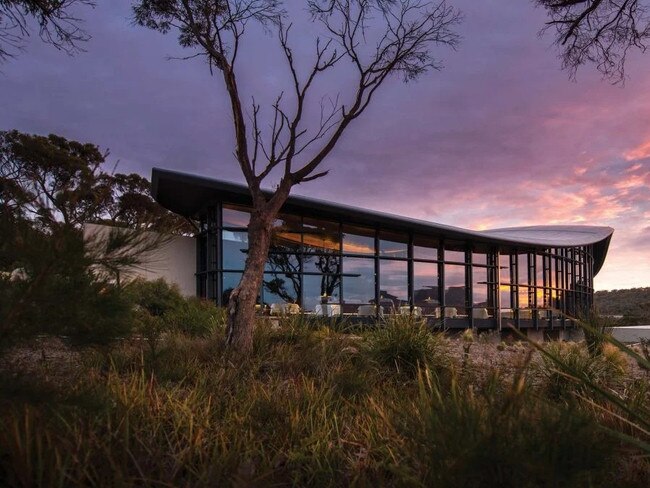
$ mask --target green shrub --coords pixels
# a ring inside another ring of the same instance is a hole
[[[204,337],[212,333],[218,328],[223,328],[225,325],[225,314],[223,309],[218,308],[212,301],[191,297],[184,300],[177,306],[164,313],[164,320],[167,325],[168,330],[173,331],[180,332],[192,337]]]
[[[396,316],[388,319],[384,326],[371,334],[369,340],[370,353],[372,358],[382,366],[392,368],[405,373],[410,376],[414,376],[420,367],[426,366],[436,369],[448,367],[450,359],[447,348],[447,339],[441,334],[434,334],[428,329],[423,321],[409,316]]]
[[[121,290],[111,283],[102,280],[94,274],[89,262],[84,253],[83,239],[79,230],[62,227],[54,229],[52,236],[41,236],[28,234],[30,245],[21,251],[27,279],[13,282],[0,278],[0,348],[29,339],[40,334],[64,336],[74,346],[91,346],[105,348],[111,345],[115,340],[129,335],[132,327],[131,305]]]
[[[168,329],[168,325],[163,316],[151,314],[146,308],[137,308],[135,314],[135,329],[140,336],[145,340],[148,348],[148,359],[151,366],[154,366],[158,356],[159,344],[164,334]]]
[[[115,340],[128,337],[133,329],[133,316],[130,303],[119,289],[111,285],[103,285],[95,283],[87,283],[85,287],[77,288],[75,296],[78,301],[75,305],[70,304],[70,309],[61,315],[60,319],[64,325],[61,327],[61,331],[69,342],[76,346],[93,346],[103,348],[111,346]]]
[[[153,281],[147,281],[143,279],[137,279],[125,286],[125,291],[133,304],[144,309],[152,316],[161,316],[168,312],[180,308],[185,301],[177,286],[168,284],[163,278]]]

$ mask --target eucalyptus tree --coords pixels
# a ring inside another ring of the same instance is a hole
[[[270,246],[274,219],[295,185],[322,178],[329,172],[321,166],[350,126],[364,113],[388,78],[399,76],[405,81],[414,80],[431,69],[441,69],[441,63],[432,53],[434,46],[455,47],[459,39],[454,29],[461,15],[444,0],[425,1],[415,0],[308,0],[300,5],[308,10],[311,37],[301,36],[300,44],[313,43],[313,60],[307,69],[298,61],[292,31],[292,17],[281,0],[139,0],[134,7],[135,23],[165,33],[173,31],[178,35],[180,45],[193,51],[187,58],[203,57],[212,73],[219,78],[228,98],[235,139],[235,156],[253,199],[249,230],[249,248],[242,279],[230,296],[228,308],[227,344],[243,352],[251,350],[255,303],[263,278],[264,266]],[[288,85],[271,101],[265,124],[260,105],[253,100],[247,112],[242,99],[242,91],[237,75],[239,65],[248,61],[239,54],[253,24],[261,25],[276,38],[276,44],[288,74]],[[329,101],[316,106],[318,124],[306,115],[316,86],[334,69],[346,69],[343,79],[354,79],[340,93],[330,93]],[[262,192],[263,181],[275,170],[282,174],[272,194]]]
[[[149,182],[138,175],[112,174],[102,170],[108,153],[89,143],[82,143],[54,135],[42,136],[15,131],[0,131],[0,272],[0,344],[8,344],[15,339],[31,337],[35,334],[61,332],[80,341],[84,334],[90,342],[122,334],[126,329],[124,310],[120,308],[120,274],[142,265],[150,253],[169,240],[167,232],[192,232],[188,223],[158,205],[151,196]],[[105,233],[84,234],[84,224],[90,222],[113,224]],[[4,278],[7,271],[20,268],[26,277],[16,284]]]
[[[546,9],[549,19],[543,31],[554,30],[555,42],[559,49],[563,68],[569,71],[571,77],[575,77],[578,68],[587,63],[594,63],[604,77],[615,82],[623,81],[625,76],[625,61],[630,50],[645,51],[650,37],[650,19],[648,12],[650,5],[649,0],[535,0],[536,4]]]
[[[78,7],[93,7],[96,3],[92,0],[0,0],[0,62],[15,56],[17,52],[23,49],[25,40],[35,28],[42,40],[58,49],[70,54],[80,50],[80,45],[91,37],[81,28],[81,20],[77,15]]]

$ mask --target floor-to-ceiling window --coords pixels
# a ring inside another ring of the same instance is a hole
[[[522,327],[549,327],[565,324],[565,316],[575,314],[591,305],[593,289],[593,251],[590,246],[579,248],[529,249],[476,247],[470,242],[448,241],[435,237],[399,232],[311,217],[281,214],[274,223],[271,245],[258,300],[261,310],[268,310],[275,304],[295,304],[305,313],[322,313],[325,306],[334,305],[339,315],[374,316],[395,313],[412,313],[426,317],[429,323],[443,323],[450,327],[493,327],[510,324]],[[230,294],[241,278],[248,252],[247,226],[251,215],[246,207],[226,204],[210,206],[200,221],[200,229],[197,235],[197,293],[226,305]]]

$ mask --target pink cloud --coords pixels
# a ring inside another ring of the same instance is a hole
[[[631,150],[624,152],[624,156],[626,160],[631,161],[642,159],[650,156],[650,141],[645,141]]]

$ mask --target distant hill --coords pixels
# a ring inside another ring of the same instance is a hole
[[[642,324],[646,325],[650,324],[650,287],[644,288],[637,288],[595,292],[595,303],[598,311],[604,315],[623,315],[622,321],[627,325]]]

